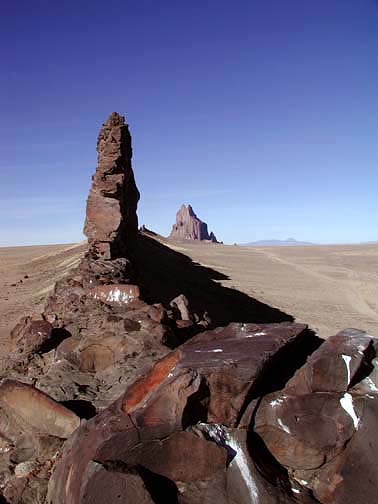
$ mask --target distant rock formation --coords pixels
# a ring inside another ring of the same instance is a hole
[[[182,205],[176,215],[176,222],[173,226],[171,231],[170,238],[178,240],[208,241],[215,243],[218,243],[213,231],[209,235],[207,224],[199,219],[192,209],[191,205],[186,206]]]
[[[86,219],[84,232],[88,239],[90,250],[94,256],[98,256],[104,259],[112,259],[125,255],[132,246],[138,231],[137,206],[140,195],[136,185],[131,163],[132,154],[131,137],[123,116],[113,112],[103,126],[99,134],[97,143],[98,163],[87,203]]]

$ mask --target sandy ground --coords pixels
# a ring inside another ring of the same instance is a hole
[[[295,317],[298,321],[308,323],[321,337],[326,337],[346,327],[356,327],[378,336],[378,245],[287,247],[256,248],[207,244],[186,244],[169,244],[172,248],[191,257],[195,261],[225,274],[230,279],[221,281],[223,285],[240,290]],[[0,248],[0,344],[22,315],[41,312],[46,297],[53,287],[55,281],[76,265],[85,249],[85,244]]]
[[[240,290],[295,317],[297,321],[309,324],[320,336],[325,338],[344,328],[351,327],[360,328],[378,337],[378,245],[320,246],[294,247],[250,247],[198,244],[178,244],[175,249],[190,256],[192,259],[223,273],[230,278],[222,284]]]
[[[83,244],[58,245],[0,248],[0,344],[8,337],[11,330],[22,316],[41,312],[47,295],[53,288],[56,280],[62,277],[69,269],[77,264],[85,248]]]

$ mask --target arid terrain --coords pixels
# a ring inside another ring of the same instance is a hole
[[[194,261],[218,271],[230,279],[220,281],[223,285],[237,289],[267,304],[278,308],[295,317],[297,321],[308,323],[320,336],[325,338],[346,327],[360,328],[374,335],[378,333],[378,274],[376,266],[378,261],[378,245],[313,246],[307,247],[273,247],[259,248],[219,245],[204,243],[169,243],[171,248],[188,256]],[[86,244],[72,245],[58,245],[0,248],[0,337],[3,342],[20,317],[28,313],[40,312],[47,294],[52,288],[55,281],[77,264]]]
[[[31,246],[8,248],[9,247],[0,248],[0,342],[9,336],[10,331],[21,317],[29,314],[41,312],[48,293],[53,289],[55,281],[64,275],[73,267],[77,265],[86,246],[82,244],[72,245],[63,245]]]

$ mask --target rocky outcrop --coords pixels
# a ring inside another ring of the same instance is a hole
[[[368,503],[376,501],[378,471],[375,461],[378,408],[378,345],[372,337],[358,330],[345,330],[322,344],[305,325],[285,321],[287,316],[252,299],[220,286],[211,279],[223,279],[212,270],[207,272],[211,280],[197,282],[207,270],[196,265],[188,269],[189,259],[162,245],[145,228],[141,237],[137,233],[136,207],[139,196],[131,167],[131,139],[123,118],[113,113],[100,132],[98,144],[99,161],[88,201],[86,223],[89,246],[78,267],[57,282],[40,318],[24,317],[12,332],[11,351],[0,372],[0,499],[10,504],[46,504],[46,500],[52,504],[140,503],[211,504]],[[190,208],[185,207],[190,223],[186,229],[183,218],[178,239],[215,239]],[[272,323],[242,323],[263,319]],[[223,326],[215,329],[215,316]],[[202,296],[201,304],[197,300],[199,289]]]
[[[339,503],[374,502],[378,483],[378,469],[373,461],[378,445],[377,439],[378,427],[376,422],[378,407],[377,341],[363,332],[351,329],[343,331],[327,340],[308,360],[282,390],[264,397],[256,413],[254,430],[261,438],[270,452],[286,471],[292,484],[300,493],[309,491],[321,504]]]
[[[58,463],[49,487],[49,503],[54,504],[101,503],[106,492],[114,500],[121,485],[125,487],[124,502],[137,502],[143,497],[146,502],[209,503],[267,504],[286,503],[354,503],[375,502],[378,472],[374,459],[377,446],[378,382],[376,366],[378,344],[363,332],[347,330],[331,338],[320,347],[288,382],[284,390],[268,392],[279,383],[282,370],[289,366],[288,359],[298,359],[301,339],[306,338],[306,327],[298,324],[278,324],[264,325],[232,324],[226,328],[204,333],[161,360],[151,371],[137,381],[109,408],[80,428],[66,445],[62,458]]]
[[[202,331],[209,323],[186,309],[186,314],[174,303],[165,307],[160,303],[149,304],[144,301],[138,282],[138,272],[132,263],[138,252],[138,236],[136,211],[139,195],[131,165],[131,138],[123,117],[113,112],[101,129],[97,142],[98,164],[88,198],[85,229],[88,239],[88,249],[77,268],[56,283],[53,294],[49,297],[41,317],[24,317],[12,332],[11,350],[7,361],[2,363],[0,391],[0,403],[3,395],[2,420],[10,418],[14,427],[11,433],[5,423],[0,430],[4,435],[4,452],[0,451],[0,484],[4,495],[10,503],[32,502],[36,504],[44,502],[50,472],[62,443],[80,423],[80,419],[88,419],[111,404],[133,381],[178,344],[177,337],[183,323]],[[10,456],[16,446],[22,447],[24,455]],[[64,428],[65,415],[72,422]],[[185,306],[185,297],[181,296],[179,305]]]
[[[209,235],[207,224],[199,219],[190,205],[186,206],[182,205],[176,215],[176,223],[173,225],[170,237],[175,240],[183,240],[208,241],[217,243],[217,239],[212,231]]]
[[[137,210],[137,204],[140,196],[134,178],[131,162],[132,154],[131,137],[123,116],[116,113],[112,113],[101,129],[97,143],[98,163],[87,202],[86,220],[84,229],[84,233],[88,238],[91,253],[96,257],[101,257],[105,259],[113,259],[117,257],[125,257],[134,246],[138,229]]]
[[[137,381],[109,408],[82,426],[68,443],[50,484],[49,501],[53,504],[101,503],[107,488],[110,503],[115,499],[122,480],[127,488],[123,502],[139,502],[140,496],[148,492],[153,502],[220,503],[231,502],[230,498],[237,495],[241,498],[232,502],[251,502],[251,489],[250,472],[253,468],[245,448],[246,440],[238,425],[250,400],[259,396],[260,383],[263,377],[274,369],[284,356],[281,352],[286,346],[294,350],[305,335],[305,326],[298,324],[268,325],[233,324],[223,329],[207,332],[168,355]]]

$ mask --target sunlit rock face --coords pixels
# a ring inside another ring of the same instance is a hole
[[[170,238],[177,240],[207,241],[217,243],[217,239],[212,231],[209,235],[207,224],[201,221],[194,212],[192,207],[189,204],[188,206],[182,205],[176,215],[176,222],[173,226],[171,231]]]
[[[128,127],[125,123],[124,117],[114,112],[104,124],[99,134],[97,143],[98,163],[87,202],[86,219],[84,232],[88,239],[90,250],[94,256],[99,256],[105,259],[112,259],[122,256],[126,257],[129,250],[133,248],[137,233],[138,223],[136,210],[140,195],[135,182],[134,175],[131,163],[132,153],[131,138]]]

